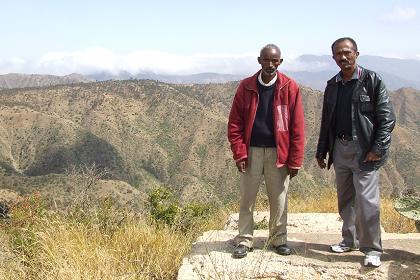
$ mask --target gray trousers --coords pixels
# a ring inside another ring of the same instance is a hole
[[[236,243],[252,247],[253,243],[253,230],[254,224],[253,213],[257,195],[260,186],[262,175],[264,176],[270,207],[269,234],[269,243],[275,246],[282,245],[287,242],[287,193],[289,182],[289,177],[286,165],[280,168],[276,168],[276,163],[277,155],[276,148],[250,147],[248,155],[248,166],[245,173],[241,174],[241,181],[240,186],[241,194],[239,220],[238,225],[239,233],[235,238]]]
[[[379,181],[379,170],[367,171],[359,170],[356,142],[336,139],[334,149],[334,167],[336,175],[338,206],[339,213],[343,221],[342,232],[342,236],[345,243],[350,246],[359,247],[362,252],[369,255],[381,255],[382,251],[380,220],[380,201],[378,181]]]

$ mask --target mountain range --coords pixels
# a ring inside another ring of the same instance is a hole
[[[202,201],[213,200],[222,203],[237,198],[239,175],[234,164],[226,137],[228,113],[238,82],[231,82],[216,84],[172,84],[151,80],[125,80],[82,83],[66,85],[0,90],[0,187],[24,193],[35,190],[54,196],[59,196],[55,201],[64,200],[74,194],[73,181],[67,171],[74,166],[89,166],[93,164],[99,168],[110,170],[103,182],[115,197],[124,197],[126,201],[143,195],[156,185],[169,186],[183,201],[198,200]],[[411,88],[404,88],[391,93],[398,120],[394,133],[390,159],[381,172],[381,188],[384,195],[398,194],[401,190],[418,188],[420,181],[420,170],[417,164],[420,160],[419,127],[420,114],[417,108],[420,92]],[[334,183],[332,171],[321,171],[316,165],[314,157],[319,129],[320,114],[322,105],[322,93],[307,87],[302,87],[302,93],[306,124],[306,143],[304,168],[299,172],[299,176],[291,182],[290,191],[306,195],[313,195],[321,188],[332,187]]]
[[[375,71],[381,75],[388,89],[392,90],[396,90],[403,87],[410,87],[420,89],[420,60],[408,59],[387,58],[378,56],[365,55],[359,57],[357,61],[360,65],[368,69]],[[312,55],[304,55],[297,58],[293,63],[298,66],[291,67],[285,70],[290,76],[296,79],[299,83],[312,88],[321,90],[325,89],[326,81],[338,72],[339,70],[337,66],[331,57],[327,55],[318,56]]]
[[[65,76],[12,74],[0,75],[0,88],[32,87],[95,81],[139,79],[144,79],[157,80],[162,82],[182,84],[195,84],[222,83],[230,81],[237,81],[253,73],[239,74],[202,73],[187,75],[172,75],[147,71],[141,71],[137,73],[132,73],[125,71],[110,72],[108,71],[100,71],[83,75],[77,74],[72,74]],[[360,65],[377,72],[381,75],[389,90],[396,90],[403,87],[411,87],[420,90],[420,60],[410,59],[406,59],[388,58],[377,56],[364,55],[359,57],[358,62]],[[286,59],[279,69],[296,80],[302,85],[317,89],[322,91],[325,87],[326,81],[338,72],[338,68],[330,56],[326,55],[303,55],[289,61]]]

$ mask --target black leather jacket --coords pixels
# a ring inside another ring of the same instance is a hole
[[[390,145],[391,141],[391,133],[395,125],[396,120],[389,97],[387,90],[380,76],[374,72],[358,66],[361,70],[361,73],[352,96],[352,139],[358,143],[359,148],[357,152],[360,170],[370,170],[377,169],[385,163]],[[335,138],[335,112],[338,88],[338,84],[335,76],[327,82],[327,84],[324,95],[321,126],[317,149],[316,158],[324,160],[329,153],[328,164],[329,169],[333,161],[333,154]],[[363,162],[369,150],[382,157],[379,161],[366,163]]]

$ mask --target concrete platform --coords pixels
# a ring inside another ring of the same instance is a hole
[[[289,234],[289,244],[293,249],[294,253],[290,256],[281,256],[272,251],[266,244],[268,234],[268,230],[259,230],[255,231],[254,251],[248,254],[247,258],[239,259],[231,258],[234,247],[233,237],[237,234],[237,230],[210,231],[203,234],[193,246],[191,254],[183,260],[183,264],[179,270],[178,279],[182,280],[193,279],[335,279],[373,279],[420,280],[420,233],[400,234],[382,233],[384,252],[382,256],[382,266],[378,268],[367,268],[362,265],[364,255],[358,251],[340,254],[329,252],[329,245],[341,240],[340,233],[322,232],[297,232],[292,230]]]

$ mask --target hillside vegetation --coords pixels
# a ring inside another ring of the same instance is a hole
[[[63,84],[73,84],[90,81],[89,79],[79,74],[73,74],[62,76],[50,75],[32,74],[28,74],[10,73],[8,74],[0,75],[0,88],[4,88],[8,89],[15,88],[36,87],[40,87],[56,85]]]
[[[0,187],[24,193],[38,190],[59,201],[64,201],[63,196],[70,195],[74,192],[68,170],[74,167],[95,165],[98,169],[106,169],[108,173],[103,182],[114,195],[129,200],[147,192],[156,185],[166,185],[184,201],[196,200],[222,203],[238,196],[238,174],[231,158],[231,154],[226,135],[229,109],[238,83],[195,85],[178,85],[149,80],[127,80],[54,86],[38,88],[0,90]],[[419,185],[420,171],[417,164],[420,160],[419,151],[419,113],[416,107],[419,102],[419,92],[408,88],[391,93],[398,117],[389,162],[381,171],[381,188],[384,195],[396,194],[408,188],[413,189]],[[319,129],[322,93],[302,86],[302,92],[306,122],[306,137],[305,164],[296,179],[292,179],[290,192],[310,196],[322,189],[333,187],[333,173],[318,170],[314,158]]]

